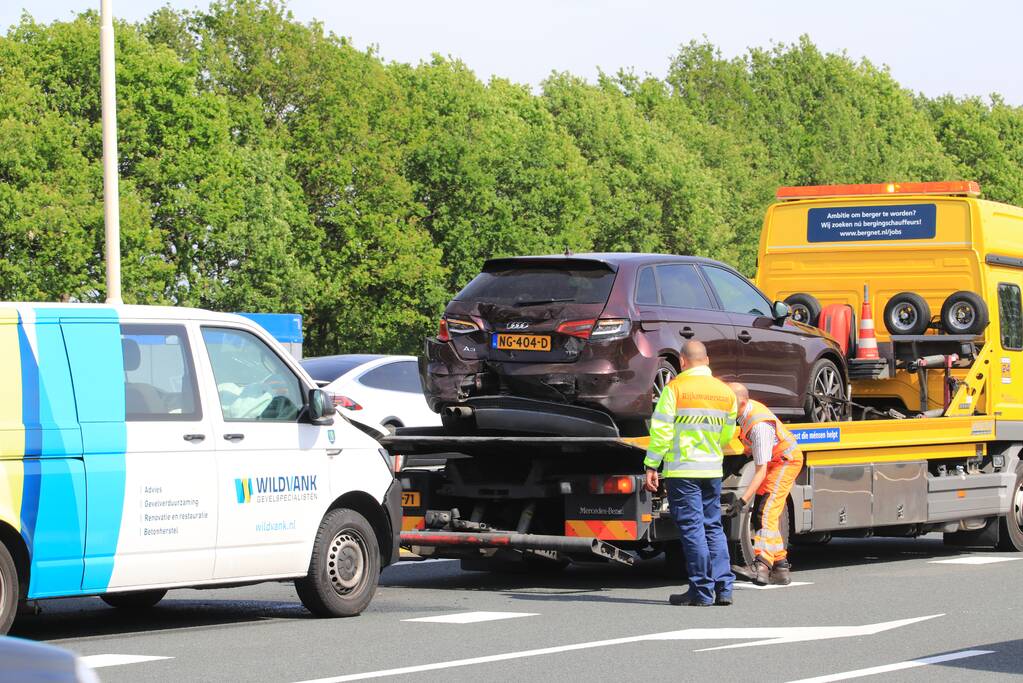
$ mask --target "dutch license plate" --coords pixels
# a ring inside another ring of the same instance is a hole
[[[421,503],[421,497],[420,492],[414,491],[405,491],[401,493],[402,497],[401,502],[402,507],[419,507]]]
[[[493,347],[499,350],[526,351],[551,351],[551,337],[547,335],[498,334],[496,334],[493,343]]]

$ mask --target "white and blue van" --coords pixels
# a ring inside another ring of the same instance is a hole
[[[402,499],[385,454],[368,434],[335,414],[333,402],[263,328],[240,316],[184,308],[61,304],[0,303],[0,600],[0,635],[8,631],[20,601],[97,594],[111,606],[140,607],[155,605],[169,588],[293,579],[303,604],[319,616],[346,616],[361,613],[373,596],[381,568],[398,559]]]

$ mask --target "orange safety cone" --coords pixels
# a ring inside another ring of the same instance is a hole
[[[879,358],[868,288],[865,283],[864,288],[864,297],[861,312],[855,359],[860,360],[875,360]]]

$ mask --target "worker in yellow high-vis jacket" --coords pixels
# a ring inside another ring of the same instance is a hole
[[[663,477],[671,511],[680,533],[689,579],[689,593],[669,596],[670,604],[699,606],[732,604],[733,574],[731,570],[727,541],[722,527],[720,503],[723,449],[733,438],[736,428],[737,406],[736,397],[726,384],[712,376],[706,349],[701,342],[693,340],[686,343],[682,353],[683,371],[664,388],[651,419],[650,438],[646,459],[646,489],[657,491],[659,466]]]

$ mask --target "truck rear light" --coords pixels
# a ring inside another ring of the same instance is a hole
[[[596,476],[590,478],[590,494],[603,494],[622,495],[635,493],[636,488],[636,478],[632,475],[615,475],[617,476],[604,477]]]
[[[404,464],[405,456],[398,454],[391,456],[391,469],[394,474],[398,474],[402,471]]]
[[[568,321],[559,324],[555,331],[558,333],[583,339],[588,339],[596,321],[595,319],[589,319],[587,320]]]
[[[338,394],[334,394],[332,395],[334,406],[344,408],[350,410],[361,410],[362,406],[349,397]]]

